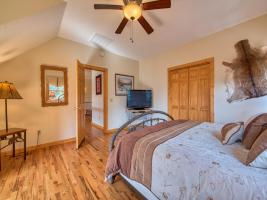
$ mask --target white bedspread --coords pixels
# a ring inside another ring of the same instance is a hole
[[[223,125],[207,123],[203,123],[160,145],[155,149],[152,164],[152,185],[151,190],[159,199],[178,200],[189,200],[193,199],[206,200],[229,200],[233,199],[238,200],[260,199],[267,200],[267,169],[259,169],[246,166],[244,164],[248,151],[243,149],[240,143],[232,145],[222,145],[220,141],[220,130]]]

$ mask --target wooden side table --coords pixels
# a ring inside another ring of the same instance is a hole
[[[14,146],[13,147],[13,152],[12,154],[14,158],[15,156],[15,146],[16,142],[20,142],[20,141],[24,143],[24,160],[26,160],[26,129],[18,128],[11,128],[10,130],[9,128],[7,132],[6,129],[2,130],[0,130],[0,172],[1,170],[1,150],[5,148],[10,145]],[[3,147],[1,147],[1,141],[3,140],[8,140],[8,144]],[[8,136],[13,136],[10,138],[8,138]],[[22,133],[24,134],[22,138]]]

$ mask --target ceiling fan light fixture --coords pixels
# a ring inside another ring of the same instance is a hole
[[[123,12],[124,10],[124,13],[125,17],[129,20],[135,20],[139,19],[142,15],[142,9],[140,5],[138,5],[135,1],[131,1],[133,2],[130,2],[125,6]]]

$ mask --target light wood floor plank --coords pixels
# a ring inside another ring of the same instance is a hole
[[[27,200],[31,199],[38,200],[48,199],[57,200],[80,200],[84,199],[95,200],[136,200],[140,198],[125,183],[118,179],[112,186],[104,182],[104,176],[105,166],[108,155],[108,145],[111,135],[105,134],[101,131],[95,128],[88,128],[88,136],[84,145],[77,151],[74,143],[68,143],[56,146],[49,147],[28,152],[27,159],[24,163],[22,153],[14,158],[7,156],[3,156],[3,168],[0,174],[0,200]]]

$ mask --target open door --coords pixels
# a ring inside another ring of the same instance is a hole
[[[77,116],[77,128],[76,147],[78,149],[80,147],[85,140],[85,134],[86,136],[85,129],[85,110],[84,105],[85,89],[84,91],[85,85],[85,70],[83,66],[77,60],[77,95],[77,110],[76,108]]]
[[[104,109],[104,124],[103,131],[107,133],[108,125],[108,70],[107,68],[94,66],[80,63],[81,62],[77,61],[77,120],[77,125],[76,146],[77,150],[82,144],[85,140],[86,132],[86,123],[85,114],[86,112],[84,100],[85,100],[85,69],[89,70],[93,70],[103,72],[104,78],[104,91],[103,95]]]

